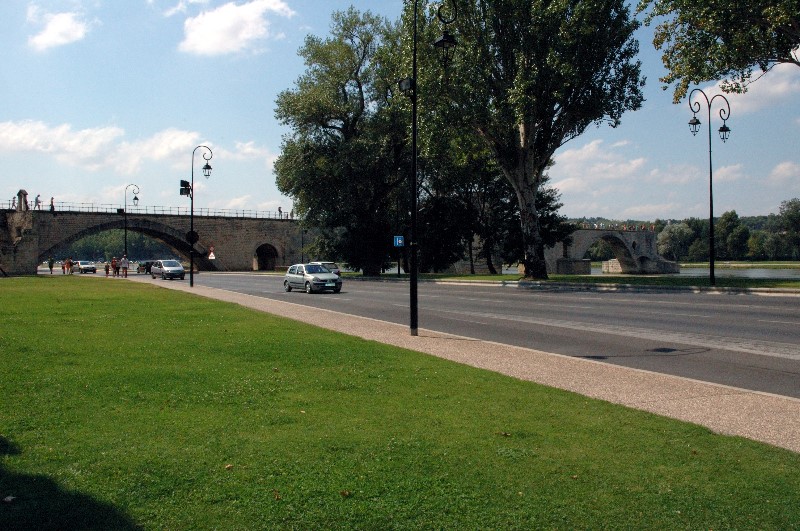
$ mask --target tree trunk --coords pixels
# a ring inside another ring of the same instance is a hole
[[[525,278],[544,279],[548,278],[544,256],[544,244],[540,232],[539,216],[535,204],[536,189],[532,185],[520,187],[516,190],[518,198],[520,211],[520,220],[523,239]]]

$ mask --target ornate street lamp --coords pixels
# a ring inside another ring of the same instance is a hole
[[[701,123],[697,116],[702,107],[700,97],[694,102],[692,98],[697,91],[702,95],[705,101],[708,114],[708,143],[709,165],[709,278],[710,286],[715,286],[715,243],[714,226],[713,203],[713,185],[711,129],[711,112],[713,101],[720,97],[725,106],[720,108],[719,115],[723,122],[718,132],[723,143],[729,138],[731,129],[725,124],[730,115],[730,106],[728,101],[723,95],[718,94],[709,99],[705,92],[697,88],[690,93],[689,100],[690,109],[693,113],[693,117],[688,123],[692,134],[696,135],[700,128]]]
[[[410,336],[418,336],[418,259],[417,226],[417,197],[418,193],[417,172],[417,139],[418,135],[417,124],[417,79],[418,75],[417,58],[417,40],[418,36],[417,27],[418,0],[413,0],[413,44],[412,77],[398,80],[399,89],[411,99],[412,103],[412,167],[410,183],[411,216],[410,237],[409,243],[411,252],[410,265]],[[456,39],[446,31],[433,44],[440,52],[442,64],[446,68],[453,57],[456,44]],[[455,21],[457,16],[455,5],[453,5],[452,16],[448,18],[444,16],[443,9],[444,5],[440,5],[437,12],[437,17],[445,26]]]
[[[211,149],[204,145],[199,145],[194,149],[192,154],[191,177],[191,183],[181,179],[180,195],[188,195],[190,198],[190,231],[186,234],[187,241],[190,245],[190,288],[194,285],[193,279],[194,265],[195,245],[199,239],[199,235],[194,231],[193,216],[194,188],[194,159],[196,151],[201,148],[208,151],[201,154],[206,162],[202,168],[203,176],[209,179],[212,168],[208,162],[213,157],[213,153]]]
[[[124,216],[124,254],[127,258],[128,252],[128,245],[127,234],[128,230],[127,213],[127,194],[128,188],[133,187],[134,189],[134,196],[132,200],[134,205],[134,206],[138,206],[139,199],[137,194],[140,193],[139,187],[134,184],[130,184],[126,186],[125,191],[124,208],[123,212]]]

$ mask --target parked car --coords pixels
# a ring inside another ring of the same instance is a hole
[[[78,272],[82,274],[87,273],[96,273],[96,266],[94,262],[88,261],[76,260],[78,261],[73,261],[72,272]]]
[[[326,291],[332,291],[337,294],[341,291],[342,281],[340,277],[321,264],[298,264],[290,266],[285,276],[284,285],[285,291],[289,292],[293,289],[303,289],[307,293]]]
[[[184,268],[180,262],[176,260],[156,260],[151,266],[150,272],[153,279],[159,276],[164,280],[178,278],[183,280],[185,276],[185,272]]]
[[[152,260],[148,260],[146,261],[141,261],[137,263],[137,273],[151,274],[151,270],[152,266],[156,261]]]
[[[310,264],[321,265],[327,268],[331,272],[341,277],[341,272],[339,267],[336,263],[328,261],[314,261],[308,263]]]

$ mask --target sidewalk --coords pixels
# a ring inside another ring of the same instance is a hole
[[[189,287],[188,282],[163,282],[158,286],[237,304],[260,311],[301,321],[331,330],[432,355],[464,364],[497,372],[521,379],[704,426],[717,433],[740,436],[791,450],[800,453],[800,400],[689,379],[611,365],[599,362],[420,329],[417,337],[410,336],[407,326],[319,309],[309,312],[305,306],[201,286]],[[149,278],[133,276],[127,280],[151,282]]]

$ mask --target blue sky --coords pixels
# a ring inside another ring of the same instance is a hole
[[[20,189],[58,201],[122,205],[126,184],[139,185],[140,206],[187,206],[189,200],[178,195],[178,180],[190,177],[192,149],[200,143],[212,146],[212,177],[205,181],[196,170],[196,208],[290,211],[292,201],[277,192],[272,167],[285,131],[273,116],[277,93],[291,87],[305,67],[296,52],[307,34],[327,35],[331,12],[353,6],[395,19],[401,14],[403,0],[44,0],[38,1],[4,0],[0,4],[0,46],[4,50],[0,73],[0,200],[9,200]],[[651,29],[643,28],[639,33],[647,100],[641,110],[624,115],[620,128],[593,127],[558,151],[551,181],[561,192],[566,216],[652,219],[708,216],[708,144],[706,135],[691,136],[687,123],[692,115],[687,102],[671,104],[671,91],[661,91],[662,65],[651,43]],[[734,209],[741,215],[776,214],[781,201],[800,196],[800,67],[778,67],[752,85],[747,96],[731,95],[730,140],[725,144],[713,137],[715,214]],[[716,131],[721,123],[715,111],[712,125]],[[713,94],[718,90],[710,85],[701,87]]]

